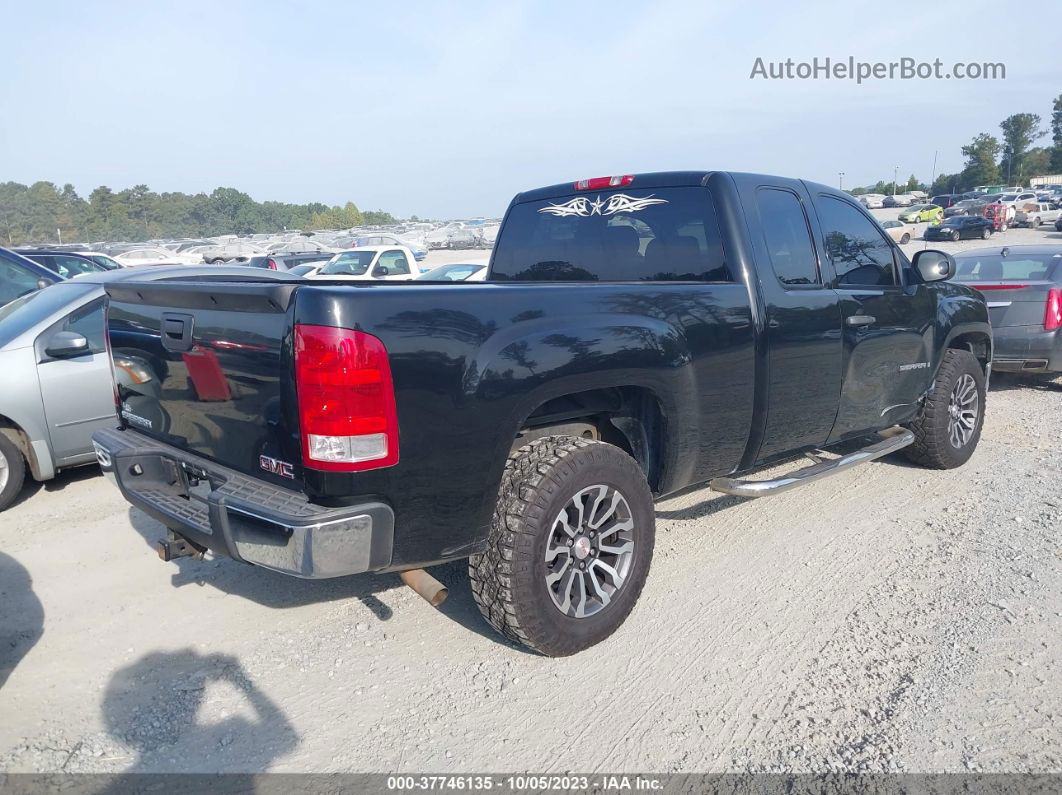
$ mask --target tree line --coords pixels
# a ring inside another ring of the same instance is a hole
[[[116,192],[105,186],[98,187],[85,199],[68,183],[61,188],[50,182],[41,181],[28,186],[14,182],[0,183],[0,241],[9,245],[51,243],[66,242],[123,241],[135,242],[163,238],[198,238],[234,233],[242,235],[280,232],[286,229],[345,229],[353,226],[395,223],[396,219],[385,211],[362,211],[351,201],[340,207],[320,203],[294,204],[271,201],[257,202],[247,194],[232,188],[218,187],[208,194],[156,193],[144,184]]]
[[[1044,128],[1041,116],[1034,113],[1018,113],[1007,117],[1000,123],[1001,137],[985,132],[980,133],[960,149],[964,159],[963,169],[957,173],[936,175],[931,184],[923,183],[914,175],[896,185],[896,192],[923,190],[933,194],[951,193],[968,191],[979,185],[1027,185],[1029,179],[1039,175],[1062,174],[1062,94],[1054,100],[1048,128]],[[893,193],[893,181],[881,180],[874,185],[856,188],[851,191],[855,196],[867,193]],[[1036,143],[1049,135],[1050,144],[1037,146]]]

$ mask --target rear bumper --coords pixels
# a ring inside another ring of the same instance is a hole
[[[1062,372],[1062,335],[1057,331],[1044,331],[1042,326],[1012,326],[993,329],[993,371],[998,372]]]
[[[92,440],[102,470],[131,503],[198,546],[232,558],[303,578],[327,578],[383,569],[391,562],[395,517],[390,506],[376,500],[337,509],[313,504],[301,493],[277,487],[157,441],[134,430],[96,431]]]

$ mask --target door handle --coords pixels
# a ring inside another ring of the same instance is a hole
[[[876,321],[875,316],[865,315],[851,315],[846,320],[847,325],[856,327],[861,326],[873,325]]]
[[[162,313],[160,327],[161,342],[164,349],[175,352],[183,352],[192,349],[192,332],[194,320],[193,316],[187,314],[171,313]]]

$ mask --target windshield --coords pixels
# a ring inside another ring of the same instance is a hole
[[[1018,194],[1004,194],[998,198],[1001,201],[1012,201],[1017,199]]]
[[[352,275],[359,276],[365,274],[375,255],[374,251],[351,251],[338,254],[326,263],[319,271],[319,275]]]
[[[1062,255],[1049,253],[1039,254],[1015,254],[1005,257],[998,253],[979,255],[956,256],[957,270],[955,281],[1034,281],[1051,279],[1062,261]]]
[[[97,289],[98,285],[73,282],[61,282],[23,296],[0,307],[0,346],[7,344],[17,336],[71,303]]]

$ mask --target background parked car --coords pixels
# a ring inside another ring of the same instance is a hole
[[[282,272],[286,272],[299,265],[314,263],[322,264],[330,259],[333,255],[327,252],[310,252],[297,254],[277,254],[261,255],[250,258],[244,264],[248,266],[267,269]]]
[[[980,199],[974,198],[972,199],[964,199],[952,205],[944,210],[944,217],[948,218],[956,216],[971,215],[982,215],[986,202]]]
[[[127,251],[116,255],[114,259],[124,267],[165,266],[183,265],[187,264],[183,258],[175,253],[159,248],[140,248]]]
[[[865,194],[859,197],[859,200],[862,205],[868,209],[878,209],[883,207],[884,194]]]
[[[935,204],[918,204],[913,206],[898,216],[899,220],[908,223],[917,223],[924,222],[933,223],[938,222],[943,219],[943,208]]]
[[[310,240],[306,238],[301,238],[296,240],[282,241],[267,245],[264,253],[271,254],[323,253],[335,254],[335,250],[319,242]]]
[[[889,220],[881,222],[881,226],[894,241],[903,244],[908,243],[911,239],[910,231],[906,224],[898,220]]]
[[[10,423],[9,428],[22,444],[16,445],[11,434],[0,434],[0,511],[7,507],[20,491],[27,469],[36,480],[50,480],[59,470],[96,462],[90,436],[93,431],[116,422],[110,362],[104,346],[104,285],[118,281],[180,279],[196,276],[245,280],[250,276],[245,268],[183,267],[139,271],[126,269],[89,273],[29,293],[0,307],[0,373],[0,412]],[[113,337],[116,379],[132,379],[142,391],[153,378],[154,363],[122,356],[119,337]],[[263,271],[252,276],[257,279],[276,279],[277,275]],[[0,251],[0,272],[6,259]],[[32,450],[32,456],[24,456],[22,449]]]
[[[201,246],[190,249],[196,255],[201,256],[203,262],[214,264],[219,264],[232,261],[246,261],[255,256],[263,255],[267,252],[257,245],[242,241],[235,241],[214,245]]]
[[[939,206],[944,209],[948,209],[958,202],[962,200],[961,194],[943,194],[932,197],[930,201],[933,204]]]
[[[912,205],[915,201],[914,197],[908,194],[896,194],[894,195],[886,196],[883,200],[883,207],[907,207]]]
[[[105,254],[89,250],[79,250],[70,252],[87,257],[95,262],[106,270],[115,270],[123,267],[120,263]]]
[[[0,307],[22,296],[53,284],[64,279],[60,275],[10,250],[0,247]]]
[[[321,262],[312,262],[294,266],[287,271],[288,275],[303,277],[308,277],[319,271],[326,261]]]
[[[946,240],[957,241],[961,239],[974,238],[988,239],[992,233],[993,226],[990,220],[982,216],[957,216],[945,220],[940,224],[927,227],[924,233],[924,240]]]
[[[370,246],[404,246],[412,251],[415,260],[419,262],[426,258],[428,249],[411,243],[396,235],[381,233],[356,238],[351,248]]]
[[[351,249],[337,254],[314,273],[308,274],[305,278],[351,280],[410,280],[420,275],[412,254],[407,247],[399,246],[374,246]]]
[[[1057,204],[1045,202],[1027,202],[1017,206],[1014,219],[1015,225],[1027,226],[1033,228],[1037,228],[1045,223],[1055,223],[1062,214]]]
[[[458,263],[450,263],[437,267],[422,274],[416,280],[433,281],[482,281],[486,278],[489,259],[479,259]]]
[[[88,257],[63,251],[58,251],[46,249],[15,249],[16,252],[60,275],[65,279],[85,273],[103,272],[109,270]]]
[[[999,372],[1020,372],[1024,374],[1037,374],[1053,379],[1062,373],[1062,245],[1020,245],[1001,248],[986,248],[956,253],[956,281],[985,292],[994,333],[993,350],[993,369]]]

